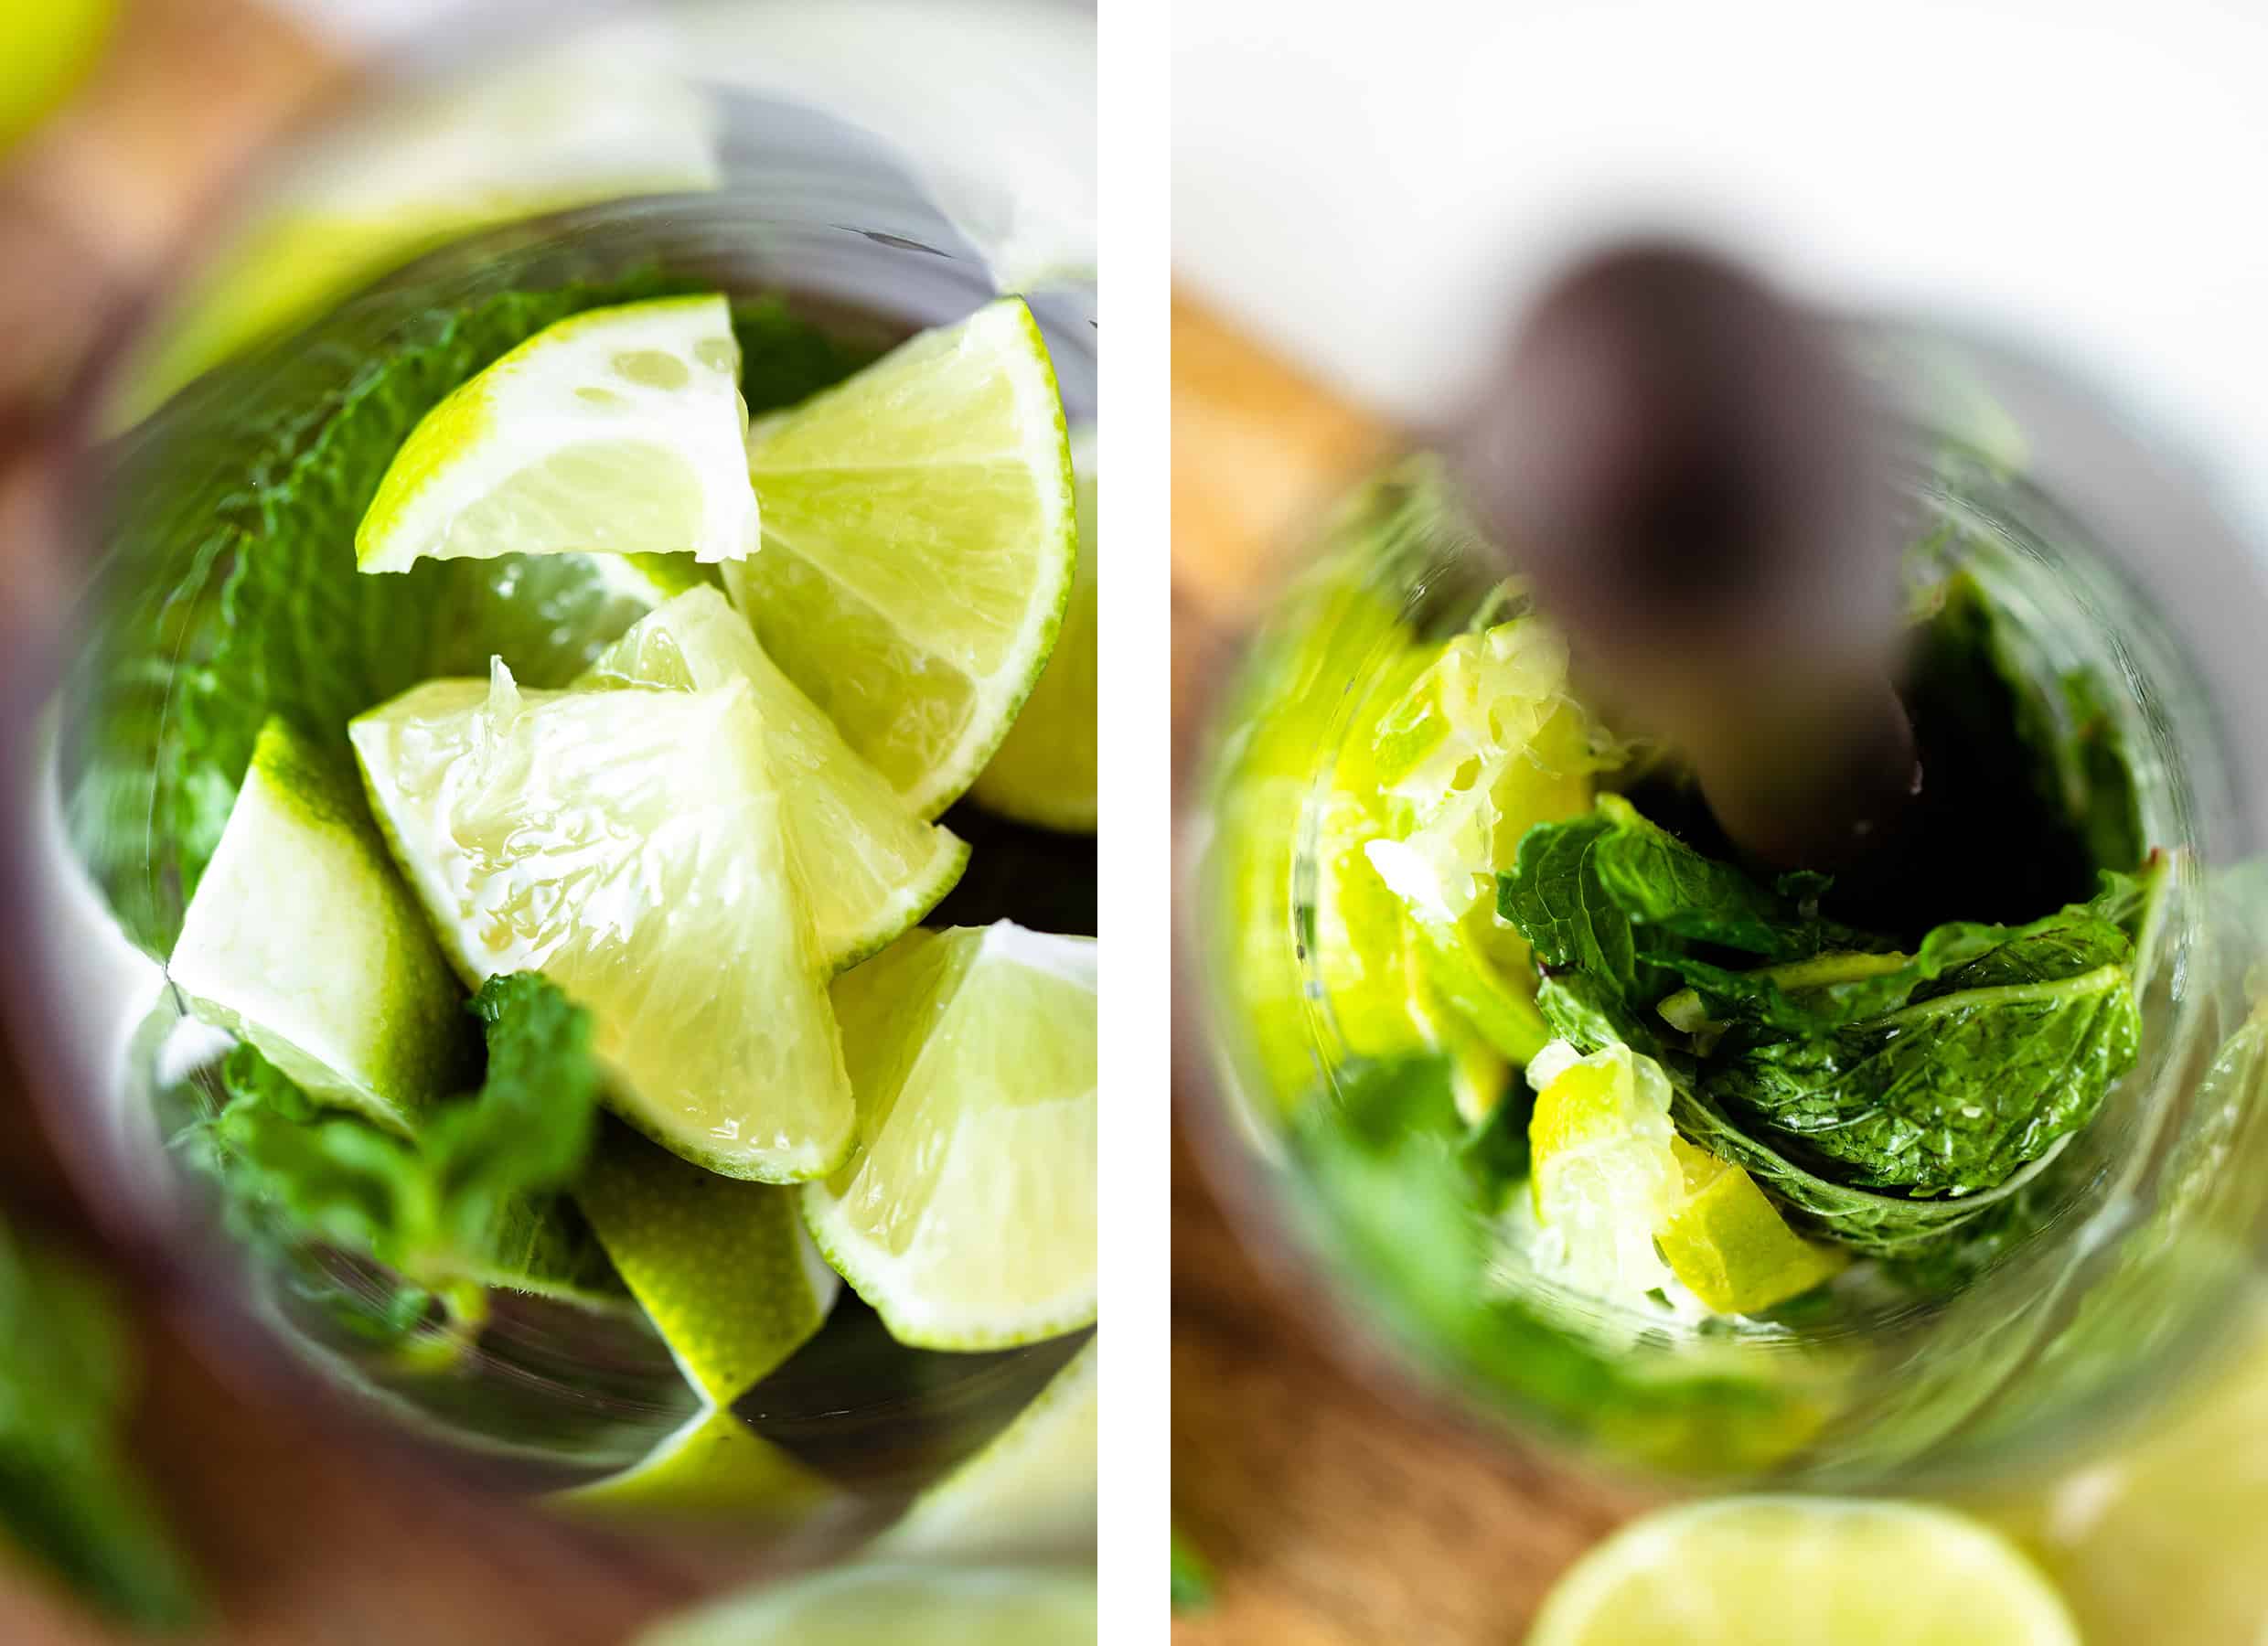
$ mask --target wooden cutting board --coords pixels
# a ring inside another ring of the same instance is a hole
[[[1175,1621],[1179,1646],[1516,1646],[1542,1597],[1572,1559],[1633,1510],[1639,1501],[1417,1404],[1406,1392],[1351,1373],[1289,1289],[1266,1278],[1224,1216],[1181,1124],[1172,1182],[1172,1467],[1176,1525],[1214,1569],[1214,1604]],[[1219,315],[1184,297],[1173,310],[1172,553],[1177,758],[1194,734],[1204,681],[1241,627],[1279,588],[1284,549],[1334,494],[1394,446],[1392,433],[1238,332]]]

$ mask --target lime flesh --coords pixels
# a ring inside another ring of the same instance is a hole
[[[397,453],[356,533],[357,563],[364,572],[402,572],[421,559],[489,559],[510,553],[692,554],[702,562],[739,558],[756,548],[757,506],[744,470],[746,412],[739,392],[739,352],[723,297],[663,299],[588,311],[546,327],[463,384],[424,416]]]
[[[818,948],[829,970],[841,970],[879,951],[914,925],[949,891],[966,867],[969,849],[957,837],[915,816],[874,769],[847,746],[834,726],[766,657],[746,622],[716,590],[702,585],[679,595],[646,617],[597,658],[586,680],[594,683],[638,684],[679,689],[712,689],[743,680],[750,686],[764,721],[769,760],[783,794],[786,826],[806,876]]]
[[[1657,1512],[1626,1528],[1584,1557],[1553,1590],[1527,1639],[1527,1646],[2079,1646],[2079,1636],[2061,1601],[2036,1569],[1995,1532],[1952,1512],[1904,1502],[1792,1498],[1733,1498]]]
[[[983,1551],[1021,1551],[1043,1547],[1093,1553],[1097,1527],[1099,1389],[1097,1339],[1089,1341],[1005,1430],[920,1499],[878,1545],[893,1555],[963,1559]]]
[[[1075,1330],[1096,1319],[1097,947],[1092,939],[1041,935],[1004,923],[991,927],[915,932],[836,982],[832,993],[859,1108],[860,1149],[840,1171],[803,1190],[803,1213],[820,1249],[900,1341],[919,1347],[962,1350],[1009,1347]]]
[[[865,1646],[885,1641],[896,1646],[1078,1646],[1099,1638],[1098,1604],[1093,1574],[1035,1568],[943,1567],[918,1565],[864,1564],[779,1583],[663,1623],[639,1639],[637,1646]]]
[[[763,550],[726,568],[726,585],[774,661],[818,705],[918,816],[934,818],[968,788],[997,750],[1048,661],[1075,572],[1075,514],[1064,421],[1043,338],[1022,300],[997,301],[957,325],[922,334],[851,378],[752,431],[747,465],[763,513]]]
[[[1072,833],[1093,833],[1097,824],[1097,486],[1091,427],[1075,433],[1072,441],[1079,551],[1076,576],[1057,639],[1043,673],[1001,745],[969,792],[987,809],[1034,826]]]
[[[500,665],[490,680],[433,680],[357,719],[349,730],[378,817],[445,947],[469,981],[520,970],[540,970],[594,1013],[617,1112],[670,1150],[722,1174],[767,1181],[796,1181],[833,1170],[852,1146],[854,1114],[805,899],[751,689],[521,692]]]

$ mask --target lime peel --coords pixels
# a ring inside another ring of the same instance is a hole
[[[187,910],[167,970],[199,1018],[246,1039],[311,1097],[349,1107],[394,1132],[407,1135],[414,1112],[463,1085],[470,1031],[458,987],[413,898],[403,886],[344,765],[278,718],[263,727],[220,839]]]
[[[747,412],[739,391],[739,351],[723,296],[661,299],[585,311],[540,331],[455,390],[422,419],[397,452],[356,532],[357,568],[367,572],[401,572],[422,559],[487,559],[516,552],[691,553],[701,562],[742,559],[757,549],[759,513],[744,464]]]

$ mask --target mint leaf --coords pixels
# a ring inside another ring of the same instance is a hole
[[[2138,1053],[2138,978],[2162,902],[2166,865],[2154,859],[2140,875],[2108,875],[2099,898],[2017,927],[1956,922],[1926,933],[1910,955],[1817,914],[1820,876],[1789,876],[1770,889],[1689,848],[1612,795],[1589,817],[1532,829],[1500,882],[1500,909],[1531,943],[1545,971],[1536,1003],[1555,1031],[1587,1052],[1621,1042],[1661,1061],[1677,1095],[1674,1118],[1688,1139],[1739,1164],[1817,1232],[1930,1275],[1986,1256],[2036,1222],[2038,1195],[2027,1187],[2060,1140],[2088,1123]],[[1743,968],[1743,955],[1777,963]]]
[[[2032,981],[1997,981],[2005,970],[2049,969],[2073,961],[2060,939],[2014,942],[1926,987],[1936,991],[1896,1010],[1817,1036],[1768,1041],[1708,1063],[1701,1085],[1724,1111],[1796,1140],[1839,1167],[1838,1177],[1851,1185],[1936,1194],[1993,1187],[2094,1117],[2107,1090],[2136,1060],[2140,1030],[2128,943],[2117,928],[2102,924],[2095,933],[2089,969]]]
[[[131,1461],[123,1430],[134,1391],[135,1344],[116,1299],[101,1276],[0,1225],[0,1330],[7,1346],[0,1354],[0,1533],[84,1598],[123,1619],[145,1628],[177,1628],[194,1621],[199,1610],[195,1581]]]
[[[2090,904],[2070,906],[2022,926],[1953,922],[1931,930],[1912,954],[1829,951],[1809,960],[1749,970],[1733,970],[1685,955],[1664,961],[1692,986],[1683,995],[1660,1003],[1661,1015],[1675,1023],[1701,1018],[1717,1027],[1819,1036],[1931,996],[1939,979],[1960,968],[1968,987],[2043,981],[2084,971],[2102,958],[2104,926],[2117,927],[2135,946],[2139,977],[2145,932],[2171,881],[2166,860],[2157,857],[2135,875],[2104,873],[2104,892]]]
[[[1825,876],[1805,873],[1782,877],[1779,888],[1767,891],[1737,868],[1707,858],[1641,815],[1624,797],[1608,793],[1598,800],[1598,816],[1610,824],[1590,850],[1589,867],[1601,892],[1632,925],[1774,960],[1794,960],[1831,948],[1884,947],[1888,944],[1819,918],[1816,903],[1829,883]]]
[[[570,1297],[621,1290],[601,1250],[561,1193],[578,1173],[594,1138],[601,1080],[589,1015],[536,974],[491,978],[470,1005],[487,1027],[487,1071],[479,1091],[421,1112],[414,1140],[401,1139],[356,1117],[323,1109],[248,1044],[233,1050],[221,1071],[229,1103],[184,1141],[206,1152],[233,1192],[262,1209],[267,1234],[298,1247],[330,1247],[366,1256],[445,1302],[461,1321],[478,1321],[482,1289],[490,1287]]]

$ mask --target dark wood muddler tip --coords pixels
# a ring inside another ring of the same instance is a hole
[[[1452,462],[1483,526],[1619,696],[1690,761],[1714,813],[1737,847],[1771,866],[1834,868],[1853,864],[1895,831],[1920,789],[1914,733],[1890,679],[1899,609],[1898,561],[1882,499],[1867,406],[1824,325],[1730,262],[1683,245],[1634,243],[1585,260],[1551,287],[1514,330],[1484,393],[1450,442]]]

